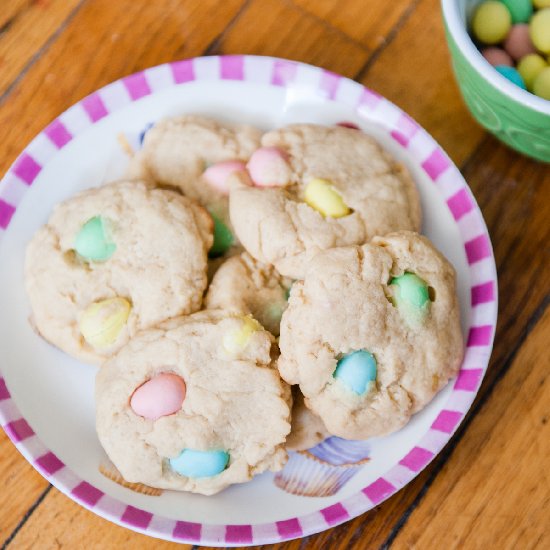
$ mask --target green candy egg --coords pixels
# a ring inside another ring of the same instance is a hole
[[[111,239],[106,220],[100,216],[95,216],[86,222],[81,228],[75,239],[74,248],[78,255],[88,261],[93,261],[100,262],[108,260],[114,253],[116,249],[116,245]]]
[[[234,242],[234,238],[230,230],[225,223],[221,221],[219,217],[211,213],[214,223],[214,242],[208,254],[209,258],[216,258],[221,256],[227,252]]]
[[[507,7],[510,12],[512,19],[512,23],[527,23],[529,20],[533,12],[533,6],[531,0],[498,0],[501,2]]]
[[[404,275],[392,278],[390,285],[395,285],[399,288],[396,294],[396,301],[398,306],[400,302],[405,302],[418,308],[422,308],[430,301],[428,287],[423,279],[412,273],[405,273]]]

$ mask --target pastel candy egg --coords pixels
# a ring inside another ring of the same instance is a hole
[[[486,44],[496,44],[504,40],[510,29],[512,21],[510,12],[504,4],[495,0],[490,0],[480,4],[473,15],[471,26],[475,37],[480,41]]]
[[[496,47],[489,47],[482,50],[482,55],[492,66],[503,65],[513,67],[513,61],[511,57],[507,52],[500,48]]]
[[[241,317],[242,323],[239,328],[228,332],[224,335],[223,341],[223,345],[226,351],[233,355],[237,354],[247,346],[251,336],[255,332],[263,329],[259,322],[255,320],[251,315]]]
[[[94,348],[100,349],[109,347],[114,344],[127,321],[131,310],[130,302],[123,298],[117,297],[96,302],[89,305],[83,313],[80,319],[79,326],[81,333],[87,343]]]
[[[75,239],[74,248],[79,256],[88,261],[95,261],[99,262],[108,260],[116,250],[116,246],[111,238],[108,223],[102,216],[95,216],[87,221],[81,228]]]
[[[221,450],[203,451],[188,449],[184,449],[178,457],[169,459],[169,463],[172,469],[180,475],[190,478],[199,478],[212,477],[219,474],[225,470],[229,461],[229,454],[225,451]]]
[[[397,289],[395,297],[398,307],[400,303],[405,303],[420,309],[425,307],[430,302],[428,285],[421,278],[414,274],[406,272],[402,275],[391,279],[390,285],[394,285]]]
[[[377,364],[373,354],[365,350],[359,350],[346,355],[337,361],[337,366],[333,374],[334,378],[340,381],[350,390],[359,395],[363,395],[370,386],[370,384],[376,380],[377,372]]]
[[[513,23],[524,23],[528,22],[533,12],[533,6],[531,0],[499,0],[509,9]]]
[[[325,217],[339,218],[350,214],[350,209],[345,203],[340,195],[329,181],[319,178],[312,178],[308,183],[305,189],[305,202],[320,213]]]
[[[550,7],[550,0],[532,0],[533,4],[535,8],[540,9]]]
[[[550,8],[545,8],[535,13],[530,22],[529,27],[531,40],[536,48],[540,51],[546,54],[550,53]]]
[[[515,60],[517,60],[531,53],[535,53],[535,49],[530,37],[529,30],[529,26],[526,24],[516,24],[511,29],[504,43],[504,47],[507,53]]]
[[[203,174],[203,176],[210,185],[224,195],[229,195],[229,190],[227,182],[229,176],[234,173],[246,170],[245,162],[233,160],[234,161],[226,161],[215,164],[207,168]]]
[[[517,70],[513,67],[501,66],[496,66],[495,68],[500,74],[506,78],[511,82],[516,85],[526,90],[525,84],[521,76]]]
[[[546,62],[539,54],[529,54],[521,59],[517,65],[517,69],[523,79],[528,90],[532,91],[534,82],[539,73],[548,66]]]
[[[546,100],[550,100],[550,67],[546,67],[541,71],[535,79],[533,85],[533,92],[538,96]]]
[[[265,187],[270,187],[285,186],[291,183],[291,169],[288,162],[288,154],[284,151],[276,147],[263,147],[256,150],[249,159],[247,166],[251,179],[256,186]]]
[[[213,244],[207,255],[211,258],[216,258],[221,256],[227,252],[234,242],[233,234],[226,224],[217,216],[211,213],[214,223],[214,227]]]
[[[134,392],[130,400],[130,405],[134,413],[147,419],[156,420],[161,417],[172,414],[180,410],[186,394],[186,386],[184,381],[180,376],[170,373],[163,373],[155,376],[137,388]]]

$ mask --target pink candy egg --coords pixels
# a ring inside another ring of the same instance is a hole
[[[246,170],[246,166],[244,162],[240,161],[224,161],[215,164],[206,169],[203,175],[206,180],[209,184],[220,192],[225,195],[229,194],[229,190],[227,182],[229,176],[234,173]]]
[[[531,53],[535,53],[536,51],[529,34],[529,24],[517,24],[513,25],[504,43],[504,47],[506,51],[514,60],[518,60]]]
[[[130,400],[130,406],[136,414],[150,420],[157,420],[158,418],[172,414],[180,410],[186,394],[186,385],[184,381],[180,376],[169,373],[162,373],[150,379],[135,390]]]
[[[513,65],[513,61],[510,55],[505,51],[500,48],[496,47],[489,47],[482,50],[482,55],[492,66],[496,66],[501,65],[512,67]]]
[[[275,147],[262,147],[253,153],[247,165],[249,173],[254,184],[261,187],[268,187],[285,186],[290,183],[291,174],[290,167],[288,163],[288,155],[283,151]]]

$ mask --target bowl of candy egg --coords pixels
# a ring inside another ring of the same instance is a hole
[[[550,162],[550,0],[442,0],[442,9],[448,43],[455,75],[466,105],[479,123],[515,150],[541,161]]]

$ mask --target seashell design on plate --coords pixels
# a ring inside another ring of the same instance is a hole
[[[277,473],[274,478],[275,485],[286,492],[296,495],[314,497],[325,497],[334,495],[369,461],[370,447],[367,441],[351,441],[334,436],[328,438],[311,449],[304,451],[290,452],[288,461],[283,470]]]

